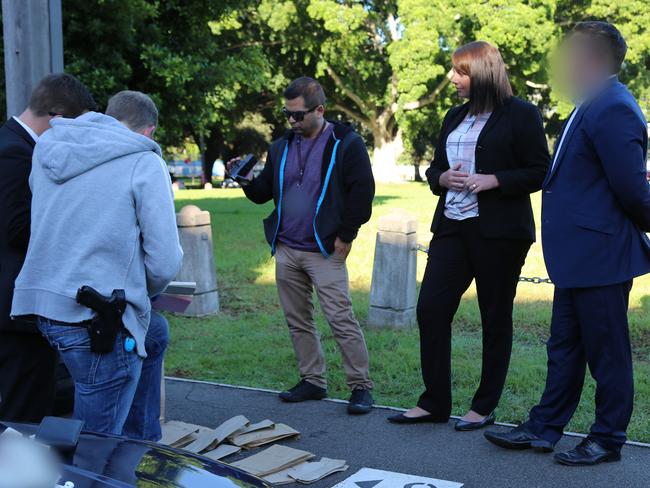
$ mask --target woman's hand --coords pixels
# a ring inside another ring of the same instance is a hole
[[[459,192],[464,190],[466,186],[466,182],[469,176],[468,173],[458,171],[462,164],[458,164],[441,174],[439,178],[439,185],[450,190],[459,191]]]
[[[500,185],[498,180],[495,175],[473,174],[465,179],[465,188],[475,195],[483,191],[491,190],[499,187]]]

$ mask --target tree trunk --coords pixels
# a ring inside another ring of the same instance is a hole
[[[198,143],[201,160],[202,169],[201,180],[201,188],[204,188],[206,182],[211,181],[206,175],[211,174],[206,171],[206,164],[207,158],[206,160],[205,140],[203,135],[201,134],[198,139]]]
[[[398,131],[393,139],[383,138],[375,138],[375,147],[373,153],[373,173],[376,181],[389,183],[401,181],[397,165],[397,161],[403,150],[403,143],[401,131]]]
[[[423,179],[420,172],[420,164],[419,160],[415,159],[413,163],[414,169],[414,181],[418,182],[422,182],[424,180]]]
[[[223,142],[223,134],[216,128],[211,130],[211,131],[207,138],[202,139],[202,145],[199,144],[201,152],[202,164],[203,169],[202,184],[206,182],[212,182],[212,174],[215,161],[222,156],[225,148]]]

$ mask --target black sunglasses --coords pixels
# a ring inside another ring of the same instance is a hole
[[[316,110],[321,105],[318,105],[306,111],[290,111],[285,107],[283,107],[282,112],[287,119],[293,118],[295,122],[300,122],[304,120],[305,115],[312,112]]]

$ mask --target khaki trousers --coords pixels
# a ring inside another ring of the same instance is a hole
[[[313,288],[315,288],[321,306],[341,352],[347,379],[347,385],[352,389],[360,388],[372,389],[373,385],[369,377],[369,358],[364,336],[352,310],[347,269],[344,258],[335,253],[326,259],[321,253],[297,251],[279,243],[276,249],[276,281],[280,300],[290,332],[298,364],[301,379],[323,388],[327,388],[325,359],[317,329],[314,321]]]

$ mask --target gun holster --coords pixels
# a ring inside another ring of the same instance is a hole
[[[76,299],[78,303],[87,307],[93,310],[95,314],[88,328],[91,346],[91,351],[97,353],[108,353],[113,351],[117,335],[123,326],[122,317],[126,307],[126,299],[124,290],[114,290],[110,297],[105,297],[91,287],[84,286],[78,289]]]

